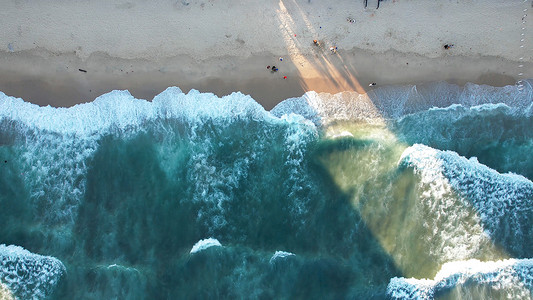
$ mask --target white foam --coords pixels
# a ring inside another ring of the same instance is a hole
[[[422,240],[425,244],[426,251],[437,265],[453,260],[471,258],[484,247],[491,244],[491,240],[485,233],[478,215],[470,213],[472,207],[467,203],[461,202],[447,177],[442,174],[444,162],[438,159],[439,150],[421,145],[414,145],[403,152],[399,162],[400,166],[407,166],[414,167],[414,172],[420,175],[419,194],[420,210],[425,212],[423,225],[426,229],[428,235]]]
[[[297,115],[291,115],[280,119],[273,116],[249,96],[237,92],[220,98],[210,93],[201,93],[193,89],[186,95],[178,87],[170,87],[155,97],[152,102],[134,98],[128,91],[115,91],[102,95],[92,102],[67,108],[40,107],[0,93],[0,121],[5,120],[6,131],[20,130],[19,137],[21,148],[21,165],[26,168],[22,171],[31,196],[31,200],[37,207],[46,202],[46,207],[50,207],[41,218],[52,224],[74,222],[81,197],[85,191],[86,162],[98,147],[99,136],[118,131],[122,133],[133,132],[145,130],[147,122],[170,119],[181,121],[186,125],[190,138],[206,153],[199,153],[190,159],[191,176],[199,176],[190,180],[196,183],[194,201],[212,201],[214,210],[203,214],[213,216],[209,228],[217,228],[223,226],[226,222],[222,213],[224,202],[229,198],[221,188],[211,193],[206,192],[220,181],[225,186],[233,182],[228,182],[228,170],[217,169],[210,162],[210,140],[204,137],[195,140],[197,129],[207,120],[216,127],[244,119],[272,123],[290,124],[297,127],[311,127],[316,130],[311,122]],[[246,157],[236,163],[239,167],[238,176],[229,176],[236,185],[246,172],[251,161],[250,157]],[[58,178],[65,186],[57,187]]]
[[[44,298],[50,294],[66,271],[65,267],[60,261],[53,257],[34,254],[26,250],[21,247],[12,245],[8,246],[2,244],[0,247],[0,280],[16,295],[24,299],[40,299]]]
[[[5,300],[14,300],[15,298],[11,291],[10,291],[8,287],[1,282],[0,283],[0,299]]]
[[[458,195],[465,205],[472,206],[481,220],[486,233],[494,239],[505,239],[504,245],[518,255],[526,255],[528,249],[523,249],[523,239],[532,238],[528,234],[532,216],[529,212],[533,209],[531,201],[533,197],[533,182],[520,175],[510,173],[502,174],[481,164],[474,158],[469,160],[451,151],[439,151],[423,145],[417,144],[406,149],[400,160],[400,164],[413,167],[422,174],[423,181],[432,182],[445,181]]]
[[[494,109],[493,105],[497,106],[504,105],[518,111],[532,111],[531,98],[533,94],[533,89],[528,80],[527,88],[521,92],[516,86],[494,87],[469,83],[462,87],[444,82],[439,82],[419,85],[389,86],[381,87],[370,91],[366,94],[360,94],[356,92],[344,92],[332,95],[327,93],[308,92],[301,97],[288,99],[280,103],[271,110],[272,114],[279,117],[285,114],[294,113],[299,114],[312,121],[317,125],[326,125],[334,121],[343,120],[362,121],[372,123],[381,123],[389,119],[398,119],[410,114],[435,108],[440,109],[444,108],[453,109],[460,107],[479,109]]]
[[[212,238],[208,238],[199,241],[194,245],[190,251],[190,254],[193,254],[202,251],[211,247],[217,247],[215,246],[222,247],[221,243],[216,239]]]
[[[97,98],[91,103],[80,104],[69,108],[40,107],[17,98],[7,96],[0,92],[0,120],[18,121],[31,128],[65,134],[73,134],[86,136],[92,134],[106,132],[112,129],[126,130],[141,125],[149,120],[174,118],[190,120],[199,120],[207,118],[215,118],[219,121],[232,118],[272,119],[274,118],[249,96],[237,92],[220,98],[210,93],[201,93],[193,89],[186,95],[178,87],[170,87],[155,97],[152,102],[140,99],[136,99],[127,91],[113,91]]]
[[[519,107],[513,107],[508,105],[504,103],[487,103],[485,104],[469,106],[462,104],[453,104],[449,106],[445,107],[433,107],[428,109],[429,112],[453,112],[453,115],[447,114],[445,115],[449,118],[452,117],[456,119],[471,117],[472,113],[478,114],[481,113],[486,117],[490,115],[502,114],[509,115],[514,115],[523,114],[525,108]]]
[[[307,152],[307,145],[318,138],[318,133],[315,126],[306,122],[301,121],[299,116],[292,113],[281,117],[285,120],[291,120],[292,125],[285,129],[285,134],[284,149],[288,150],[284,160],[284,165],[290,177],[285,180],[284,185],[289,187],[290,211],[293,219],[290,221],[304,223],[306,218],[299,218],[308,213],[310,197],[302,197],[304,193],[312,194],[316,193],[305,170],[305,161]]]
[[[382,116],[369,97],[365,94],[359,94],[355,92],[345,92],[332,95],[324,93],[311,92],[307,92],[301,97],[288,99],[278,104],[270,111],[274,115],[280,117],[283,115],[292,113],[301,115],[318,126],[327,124],[336,120],[361,120],[369,122],[382,122]]]
[[[336,138],[353,137],[353,134],[347,131],[342,131],[341,133],[332,135],[331,138],[336,139]]]
[[[529,299],[530,294],[529,290],[533,288],[533,259],[509,259],[505,260],[482,262],[478,260],[456,261],[444,264],[433,280],[431,279],[400,278],[396,277],[391,279],[387,288],[387,294],[393,299],[433,299],[436,293],[443,292],[467,282],[471,285],[473,283],[481,285],[490,286],[492,289],[499,290],[505,289],[509,294],[512,294],[514,299],[523,297]]]
[[[286,258],[289,257],[294,256],[296,255],[290,252],[282,251],[276,251],[269,261],[272,264],[275,260],[280,259]]]
[[[531,108],[530,96],[533,92],[530,84],[528,83],[526,91],[519,92],[516,86],[494,87],[483,85],[468,84],[463,88],[443,82],[424,85],[394,86],[381,87],[364,94],[353,92],[344,92],[332,95],[325,93],[307,92],[301,97],[288,99],[280,103],[269,112],[247,95],[237,92],[220,98],[210,93],[201,93],[193,89],[186,95],[178,87],[170,87],[158,95],[150,102],[140,99],[136,99],[127,91],[115,91],[102,95],[91,102],[67,108],[40,107],[17,98],[9,97],[0,91],[0,119],[18,121],[31,128],[67,134],[87,135],[106,132],[111,129],[125,130],[141,125],[147,121],[158,119],[183,118],[190,120],[198,120],[204,118],[215,118],[220,122],[230,118],[248,117],[258,120],[270,120],[292,113],[299,114],[319,126],[337,120],[360,120],[368,122],[381,122],[388,118],[398,118],[411,113],[428,109],[432,107],[447,107],[455,103],[468,107],[490,103],[504,103],[509,106],[522,109]]]
[[[18,157],[22,177],[29,192],[31,204],[35,206],[45,205],[48,209],[36,217],[46,221],[50,224],[67,223],[71,224],[75,221],[77,208],[83,198],[85,190],[87,166],[87,161],[98,147],[97,141],[91,138],[85,139],[74,139],[54,134],[41,133],[37,135],[32,134],[21,136],[24,142],[20,144],[15,144],[13,148],[19,153]]]

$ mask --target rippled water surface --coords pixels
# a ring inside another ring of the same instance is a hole
[[[0,246],[0,297],[72,299],[188,299],[192,298],[331,299],[347,298],[454,299],[461,297],[486,298],[531,298],[533,266],[529,259],[533,256],[533,156],[533,94],[529,80],[523,88],[468,85],[463,88],[446,83],[380,88],[362,96],[351,91],[335,95],[308,93],[300,98],[287,99],[269,112],[247,96],[237,93],[222,98],[193,91],[185,95],[178,88],[170,88],[150,102],[135,99],[127,92],[114,91],[91,102],[68,109],[42,108],[0,93],[0,244],[17,246]]]

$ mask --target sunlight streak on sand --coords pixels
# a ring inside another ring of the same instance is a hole
[[[320,90],[316,85],[316,80],[310,80],[320,78],[325,86],[333,87],[337,90],[354,90],[361,94],[367,93],[361,85],[353,73],[352,68],[345,65],[342,55],[337,52],[333,53],[323,49],[324,45],[316,47],[320,52],[312,56],[303,54],[301,50],[303,48],[295,32],[295,22],[283,0],[279,0],[279,7],[276,11],[280,23],[279,28],[284,40],[289,55],[297,70],[301,76],[301,86],[306,90]],[[301,14],[306,25],[312,34],[316,36],[316,30],[311,24],[308,18],[302,13]],[[293,3],[297,6],[299,4]]]

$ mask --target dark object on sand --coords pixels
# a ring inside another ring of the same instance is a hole
[[[368,0],[364,0],[364,8],[366,9],[368,4]],[[376,9],[379,9],[380,3],[380,2],[384,0],[378,0]]]
[[[81,72],[87,73],[87,71],[83,69],[79,69],[80,73]]]
[[[278,68],[274,66],[272,66],[272,71],[274,72],[278,71]]]
[[[450,49],[455,45],[451,44],[445,44],[444,47],[444,49],[448,50],[449,49]]]
[[[370,83],[369,86],[375,86],[378,84],[374,82],[372,83]]]

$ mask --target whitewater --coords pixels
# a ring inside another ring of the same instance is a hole
[[[134,98],[128,91],[113,91],[87,103],[67,108],[42,107],[0,93],[0,299],[370,299],[533,299],[533,80],[523,80],[520,85],[500,87],[471,84],[461,86],[440,82],[417,85],[380,87],[365,94],[346,92],[335,94],[308,92],[301,97],[286,99],[268,112],[251,97],[238,92],[223,97],[171,87],[149,101]]]

